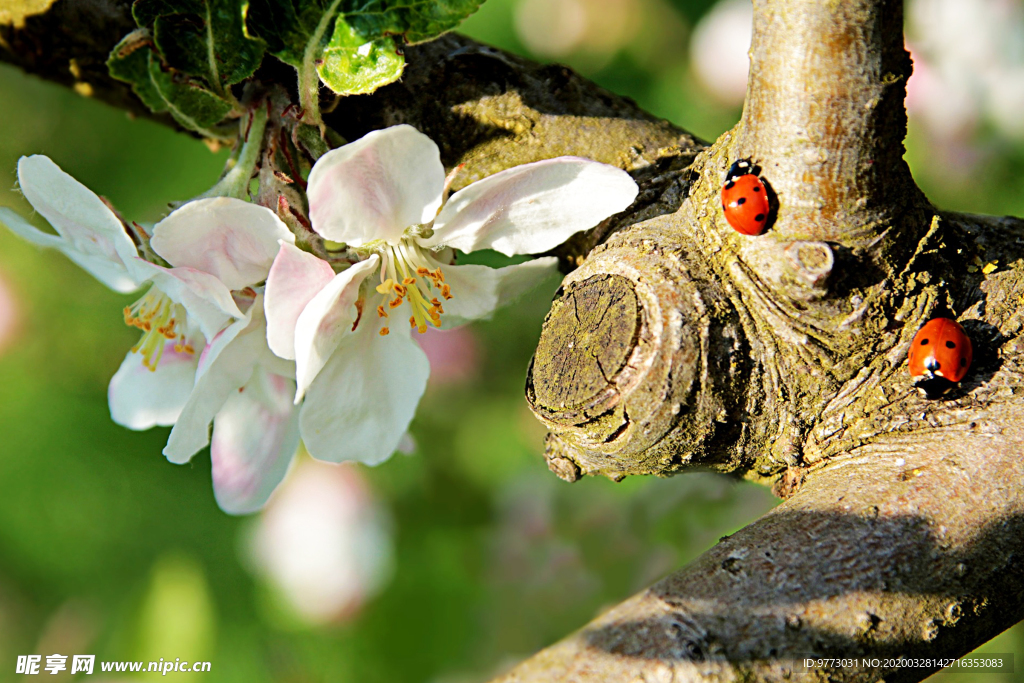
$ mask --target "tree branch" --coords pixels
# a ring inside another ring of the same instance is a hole
[[[866,665],[865,660],[950,658],[968,652],[1024,617],[1024,490],[1018,485],[1024,475],[1022,429],[996,438],[988,425],[932,432],[923,450],[921,440],[898,437],[858,449],[842,462],[832,462],[811,473],[800,491],[760,520],[723,541],[692,564],[604,614],[577,633],[521,664],[495,683],[662,681],[685,683],[697,681],[920,681],[937,669],[936,665],[901,668]],[[850,658],[854,665],[801,670],[804,657]]]

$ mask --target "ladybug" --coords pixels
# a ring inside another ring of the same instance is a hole
[[[769,211],[769,201],[766,187],[763,181],[755,174],[750,159],[745,159],[734,162],[728,172],[721,193],[722,208],[727,221],[737,231],[743,234],[753,236],[760,235],[766,227]]]
[[[955,386],[967,373],[971,363],[973,351],[971,341],[961,326],[954,320],[947,318],[934,318],[926,323],[916,334],[912,342],[909,355],[908,368],[916,386],[929,398],[940,396]]]

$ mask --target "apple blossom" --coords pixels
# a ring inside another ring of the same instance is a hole
[[[429,366],[421,349],[409,337],[411,329],[424,333],[428,325],[451,327],[485,317],[522,294],[556,269],[556,258],[547,257],[497,269],[476,265],[454,265],[455,251],[491,249],[510,255],[544,252],[628,206],[637,195],[637,186],[625,171],[586,159],[562,157],[511,168],[469,185],[444,201],[445,175],[437,145],[408,124],[373,132],[319,158],[308,177],[309,217],[313,230],[327,240],[344,244],[357,261],[338,273],[325,260],[283,242],[268,277],[266,291],[267,341],[271,352],[296,363],[296,404],[301,404],[300,431],[310,455],[326,461],[358,460],[372,464],[387,459],[399,444],[425,388]],[[391,318],[400,316],[408,304],[409,324],[391,325]]]
[[[255,573],[265,579],[285,608],[303,622],[314,625],[337,623],[351,619],[365,601],[379,592],[391,577],[394,551],[389,514],[359,470],[351,466],[325,464],[303,457],[296,465],[254,526],[246,555]]]
[[[261,341],[255,350],[234,346],[231,361],[247,371],[233,391],[245,385],[252,388],[243,396],[226,396],[207,376],[222,348],[235,339],[255,318],[257,326],[263,320],[262,301],[254,288],[265,280],[280,244],[294,242],[294,237],[271,210],[236,198],[211,196],[186,203],[154,226],[151,237],[138,229],[158,263],[145,260],[119,217],[106,203],[44,156],[22,157],[18,166],[19,186],[32,205],[57,231],[56,236],[42,232],[9,209],[0,209],[0,218],[13,232],[35,244],[60,250],[116,292],[131,292],[149,283],[150,289],[123,313],[127,324],[140,328],[142,335],[110,382],[108,397],[113,420],[133,430],[175,424],[191,405],[215,406],[211,419],[216,418],[213,450],[215,492],[227,511],[247,511],[263,504],[270,492],[255,485],[238,461],[255,462],[260,470],[282,460],[286,467],[298,443],[287,427],[294,388],[292,365],[268,354],[270,366],[284,375],[254,370],[260,349],[266,349],[264,328],[255,336]],[[275,402],[275,396],[282,396],[287,415],[281,420]]]

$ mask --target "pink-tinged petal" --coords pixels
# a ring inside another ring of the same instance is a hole
[[[369,133],[361,139],[331,151],[321,157],[314,165],[309,176],[307,194],[309,199],[310,217],[314,230],[327,239],[356,246],[378,239],[394,242],[399,239],[407,227],[432,221],[440,205],[445,175],[436,144],[409,125],[399,125]]]
[[[443,245],[467,252],[483,249],[493,249],[508,255],[546,252],[564,242],[575,233],[591,228],[610,216],[627,208],[637,196],[638,186],[626,172],[608,165],[577,157],[561,157],[510,168],[474,183],[454,194],[445,205],[434,223],[434,236],[420,242],[429,248]]]
[[[357,468],[351,465],[333,465],[304,458],[298,461],[260,518],[252,540],[253,568],[277,588],[276,593],[305,621],[312,624],[336,623],[353,618],[360,605],[381,588],[392,575],[393,551],[390,519]]]
[[[298,318],[295,330],[296,376],[298,384],[295,402],[298,403],[346,334],[350,334],[359,314],[356,305],[363,280],[375,271],[379,263],[379,257],[373,254],[369,259],[360,262],[335,276],[333,280],[311,299]],[[369,327],[369,320],[376,320],[375,312],[366,312],[370,319],[364,322],[364,326]]]
[[[131,273],[141,281],[148,279],[172,300],[182,305],[186,310],[191,320],[197,324],[207,339],[212,339],[230,319],[243,317],[229,290],[218,278],[205,272],[186,267],[176,268],[164,268],[137,257],[127,262]]]
[[[135,246],[118,217],[97,195],[62,170],[49,158],[40,154],[19,159],[18,168],[19,187],[36,211],[51,224],[64,241],[63,245],[50,244],[44,246],[55,246],[103,282],[117,291],[125,292],[134,290],[136,283],[130,282],[123,270],[122,259],[137,254]],[[95,272],[91,267],[101,263],[104,267]]]
[[[269,353],[266,349],[266,326],[261,295],[242,319],[231,324],[216,336],[203,352],[193,389],[171,433],[163,452],[170,461],[178,464],[188,462],[194,454],[209,444],[209,426],[231,394],[247,384],[260,360]]]
[[[157,368],[152,371],[143,365],[141,354],[131,352],[127,354],[122,364],[111,380],[108,390],[108,399],[112,419],[115,423],[134,430],[144,430],[156,426],[170,426],[177,420],[193,388],[198,361],[197,354],[179,353],[174,350],[174,341],[168,341],[165,347]]]
[[[514,301],[535,287],[557,274],[557,259],[553,257],[544,257],[519,264],[496,269],[478,265],[451,265],[443,267],[445,282],[451,289],[452,298],[443,302],[444,313],[441,317],[442,329],[450,329],[471,321],[488,317],[497,309]]]
[[[282,243],[268,275],[265,294],[265,303],[268,331],[268,346],[275,354],[285,359],[295,360],[295,328],[300,314],[313,297],[334,279],[335,273],[327,262],[288,243]]]
[[[16,339],[21,323],[21,304],[0,271],[0,354],[8,350],[9,345]]]
[[[376,326],[360,325],[356,332],[346,336],[307,392],[300,416],[300,430],[309,454],[318,459],[333,462],[352,460],[374,465],[384,461],[399,447],[426,386],[429,364],[422,350],[410,339],[408,329],[397,326],[389,335],[379,336]]]
[[[231,290],[239,290],[265,280],[282,241],[293,244],[294,237],[277,215],[267,208],[238,199],[225,197],[216,197],[196,200],[188,203],[173,212],[154,227],[151,244],[154,251],[174,266],[189,267],[215,275]]]
[[[292,380],[259,369],[241,391],[232,392],[215,418],[211,445],[212,475],[216,500],[221,509],[230,514],[248,514],[261,508],[284,477],[299,444],[298,411],[292,404],[295,386]]]
[[[117,292],[126,293],[136,290],[139,286],[128,274],[124,265],[120,258],[112,259],[106,254],[91,251],[87,253],[79,250],[73,243],[60,236],[42,232],[15,212],[5,207],[0,207],[0,225],[4,225],[18,236],[37,246],[58,249],[74,262],[102,283]]]

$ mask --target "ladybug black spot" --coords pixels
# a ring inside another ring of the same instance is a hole
[[[766,215],[762,213],[758,213],[754,218],[755,222],[760,222],[764,220]]]
[[[723,211],[726,211],[727,209],[726,203],[725,205],[723,202],[722,207]]]
[[[920,345],[924,346],[929,344],[929,339],[925,338],[926,339],[921,340]]]
[[[945,347],[952,349],[956,348],[956,346],[955,342],[947,340],[945,343]]]
[[[966,360],[966,358],[961,357],[960,361],[960,365],[961,367],[965,367],[967,363]]]
[[[740,197],[736,202],[737,206],[743,205],[746,201],[746,197]]]
[[[756,186],[752,188],[754,192],[759,192],[761,191],[760,187]]]
[[[732,180],[730,180],[726,183],[725,188],[727,190],[732,189],[736,183]]]

